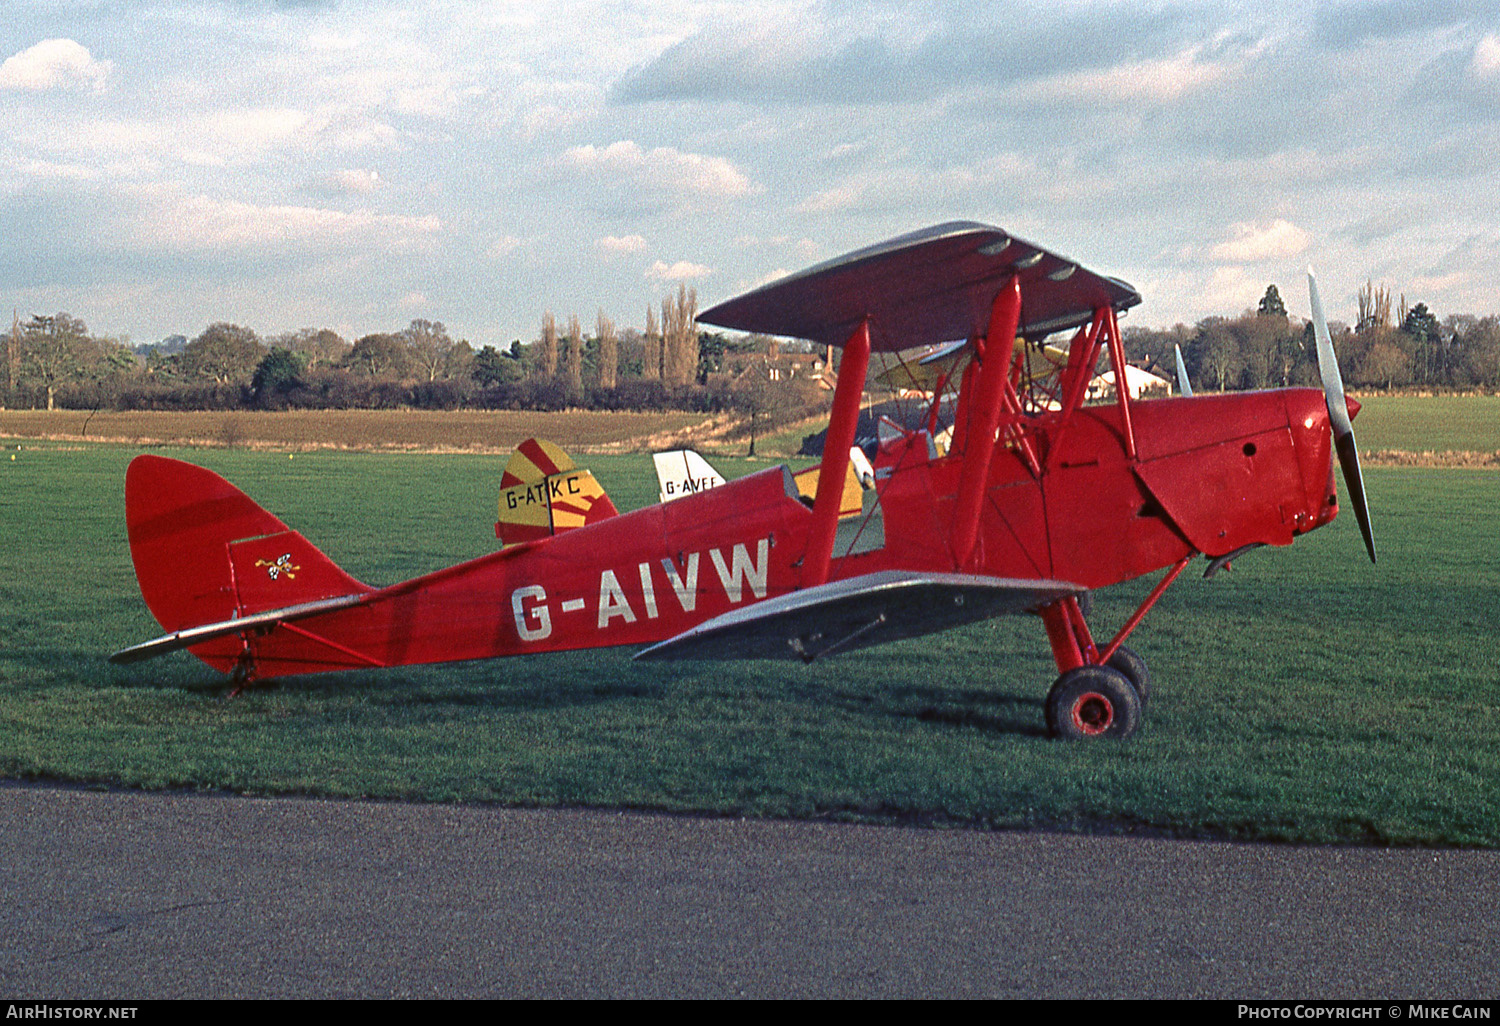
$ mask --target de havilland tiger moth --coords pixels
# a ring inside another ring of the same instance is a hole
[[[989,225],[955,221],[905,235],[812,267],[710,308],[699,320],[730,329],[798,338],[843,348],[821,463],[798,478],[780,465],[722,484],[685,462],[679,492],[645,508],[619,514],[595,479],[553,446],[532,440],[515,453],[502,482],[498,551],[403,582],[375,588],[346,574],[309,541],[215,473],[155,454],[136,457],[126,475],[129,546],[143,597],[166,634],[112,655],[125,664],[182,648],[242,684],[293,675],[617,646],[634,647],[636,659],[782,659],[803,662],[1007,614],[1034,614],[1042,625],[1059,673],[1046,698],[1047,725],[1062,738],[1125,737],[1138,728],[1150,689],[1145,662],[1123,644],[1190,561],[1205,556],[1209,573],[1255,546],[1282,545],[1335,519],[1337,459],[1371,560],[1375,551],[1350,419],[1359,404],[1346,399],[1311,271],[1309,285],[1323,387],[1133,400],[1123,388],[1102,402],[1087,397],[1102,358],[1122,381],[1125,361],[1118,317],[1141,300],[1132,287]],[[854,446],[870,356],[919,352],[947,343],[928,418],[916,429],[882,421],[878,442]],[[1087,592],[1157,572],[1162,578],[1111,638],[1095,638],[1080,602]]]

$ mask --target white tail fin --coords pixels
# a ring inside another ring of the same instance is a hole
[[[1193,392],[1181,350],[1180,345],[1174,344],[1174,349],[1179,392],[1183,397],[1193,397]]]
[[[654,454],[653,459],[659,486],[659,502],[665,502],[725,484],[725,479],[701,456],[692,450],[676,450]]]

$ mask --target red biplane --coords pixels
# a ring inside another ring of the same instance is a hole
[[[1346,401],[1310,272],[1309,279],[1324,387],[1132,401],[1123,389],[1101,403],[1085,399],[1103,356],[1122,381],[1125,362],[1117,315],[1141,300],[1132,287],[985,224],[948,223],[845,255],[716,306],[699,319],[730,328],[806,339],[843,348],[824,452],[813,486],[802,490],[781,466],[621,515],[592,478],[552,447],[530,442],[513,458],[501,496],[500,551],[405,582],[376,589],[348,576],[309,542],[216,474],[151,454],[133,460],[125,480],[129,542],[143,596],[167,635],[115,653],[114,662],[131,662],[182,647],[239,682],[317,672],[626,645],[643,647],[636,659],[788,658],[803,661],[1008,613],[1039,614],[1059,671],[1045,704],[1050,728],[1061,737],[1126,736],[1136,729],[1149,691],[1145,663],[1122,644],[1165,590],[1198,555],[1209,559],[1208,574],[1251,547],[1285,544],[1336,517],[1333,457],[1338,455],[1371,559],[1375,554]],[[884,421],[870,457],[874,481],[849,470],[870,356],[951,343],[929,416],[915,430]],[[1095,640],[1079,601],[1088,591],[1160,570],[1161,580],[1110,641]],[[936,445],[941,408],[952,434],[945,450]]]

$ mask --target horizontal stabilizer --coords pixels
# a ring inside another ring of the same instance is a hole
[[[999,615],[1027,612],[1085,590],[1077,585],[1060,581],[1008,579],[970,575],[885,571],[825,584],[732,611],[638,653],[636,659],[689,659],[796,658],[809,662],[824,655],[927,634]]]
[[[371,592],[354,594],[313,601],[177,631],[115,652],[108,658],[114,664],[130,664],[193,646],[211,639],[245,632],[353,606],[367,600]]]

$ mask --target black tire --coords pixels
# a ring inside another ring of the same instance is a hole
[[[1151,692],[1149,671],[1145,660],[1132,650],[1121,645],[1111,657],[1106,665],[1120,672],[1136,688],[1143,709],[1148,704]]]
[[[1131,736],[1139,726],[1142,712],[1141,699],[1133,684],[1120,672],[1108,666],[1086,665],[1063,673],[1053,685],[1046,700],[1047,725],[1053,736],[1073,740],[1100,738],[1122,739]]]

